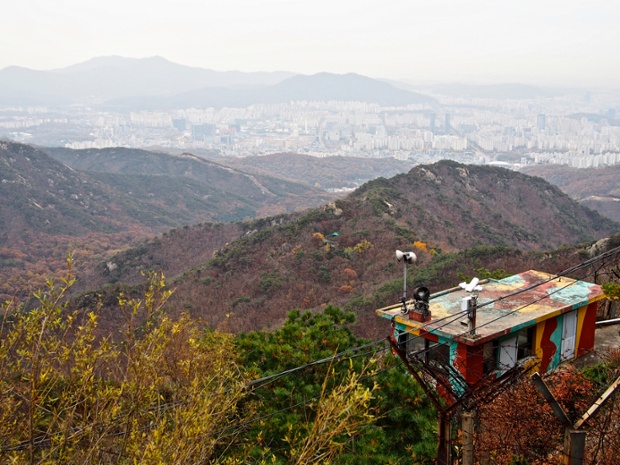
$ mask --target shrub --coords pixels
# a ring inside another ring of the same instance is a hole
[[[98,308],[83,312],[69,311],[65,296],[75,280],[70,273],[57,285],[49,279],[45,289],[35,293],[37,304],[31,311],[10,303],[1,306],[4,318],[0,352],[0,462],[5,463],[47,464],[52,463],[160,463],[175,464],[205,462],[217,459],[221,449],[234,441],[235,435],[221,435],[222,431],[244,419],[237,409],[237,404],[245,395],[246,376],[236,362],[232,336],[214,331],[202,331],[188,315],[173,320],[161,312],[171,292],[166,290],[163,275],[150,275],[144,299],[130,301],[119,295],[119,307],[125,318],[122,338],[98,337]]]

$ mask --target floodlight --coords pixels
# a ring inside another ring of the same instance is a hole
[[[414,297],[415,301],[414,306],[417,312],[422,314],[426,318],[429,314],[429,306],[430,290],[426,287],[422,286],[415,289],[414,293]]]

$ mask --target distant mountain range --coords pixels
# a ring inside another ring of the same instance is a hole
[[[49,71],[37,71],[19,67],[10,67],[0,70],[0,105],[52,105],[71,104],[81,102],[102,103],[134,109],[152,109],[198,107],[246,106],[258,103],[277,103],[295,100],[320,100],[363,101],[385,105],[406,105],[412,103],[433,103],[434,99],[417,93],[397,88],[385,82],[354,74],[339,75],[324,73],[311,76],[305,76],[284,72],[264,73],[222,72],[179,65],[160,57],[137,59],[117,57],[102,57],[62,69]]]
[[[456,84],[417,85],[385,79],[379,80],[351,73],[343,75],[324,73],[306,76],[284,71],[262,72],[219,71],[176,64],[158,56],[140,59],[109,56],[96,58],[61,69],[43,71],[14,66],[0,70],[0,105],[64,105],[77,103],[106,104],[114,107],[139,110],[197,107],[244,107],[254,104],[309,100],[316,101],[362,101],[389,106],[417,103],[437,104],[436,100],[425,93],[476,98],[515,99],[547,98],[570,93],[585,93],[577,89],[560,89],[515,83],[509,84],[481,85]]]
[[[0,103],[9,104],[29,103],[52,104],[67,104],[83,101],[100,101],[137,96],[148,96],[152,97],[169,96],[208,87],[226,86],[232,88],[269,86],[294,75],[286,72],[263,73],[223,72],[175,64],[161,57],[135,59],[112,56],[96,58],[86,62],[61,69],[46,71],[37,71],[19,67],[8,67],[0,70]]]
[[[386,79],[382,80],[400,89],[418,92],[425,94],[477,99],[514,100],[518,100],[542,98],[550,98],[567,95],[575,95],[587,98],[588,92],[586,89],[579,88],[548,86],[541,86],[517,83],[502,83],[481,85],[458,83],[418,84],[405,81],[397,81]]]
[[[540,98],[550,98],[560,96],[567,93],[584,92],[573,89],[564,89],[545,87],[516,83],[508,83],[487,85],[453,84],[438,84],[421,88],[436,93],[457,97],[487,99],[512,99],[516,100]]]

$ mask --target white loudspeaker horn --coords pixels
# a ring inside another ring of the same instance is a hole
[[[399,262],[403,260],[404,258],[405,262],[405,263],[410,264],[414,263],[417,259],[416,255],[412,252],[403,252],[399,250],[396,250],[396,257]]]

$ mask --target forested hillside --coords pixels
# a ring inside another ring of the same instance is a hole
[[[394,250],[414,250],[420,259],[410,271],[409,280],[437,290],[459,284],[459,274],[474,275],[479,268],[517,272],[532,268],[550,272],[558,271],[580,259],[579,248],[567,249],[560,253],[542,253],[569,244],[592,241],[618,231],[618,225],[579,205],[556,188],[542,180],[499,168],[460,165],[453,162],[441,162],[434,165],[418,167],[406,174],[367,183],[349,196],[319,209],[242,223],[239,238],[218,249],[205,246],[203,253],[197,253],[198,243],[215,245],[210,238],[217,234],[217,227],[208,224],[175,230],[142,246],[118,255],[84,276],[76,288],[89,294],[103,284],[125,285],[140,283],[140,271],[159,268],[170,278],[175,290],[171,300],[177,308],[185,308],[214,328],[225,322],[235,331],[267,328],[280,323],[290,308],[318,309],[330,304],[343,305],[358,314],[357,334],[373,337],[380,331],[372,313],[373,308],[397,302],[402,289],[402,269],[394,258]]]
[[[176,156],[138,150],[119,149],[74,152],[68,149],[46,149],[61,161],[32,146],[6,141],[0,141],[0,291],[0,298],[24,298],[34,286],[42,284],[44,279],[61,271],[68,252],[76,250],[76,262],[85,268],[91,261],[136,244],[174,227],[206,221],[228,222],[298,210],[323,203],[329,198],[324,192],[305,185],[269,176],[253,176],[190,155]]]
[[[535,165],[524,168],[523,172],[533,176],[538,176],[557,186],[580,203],[599,212],[603,215],[616,221],[620,221],[620,165],[583,169],[571,168],[564,165]]]
[[[403,161],[390,158],[361,158],[337,156],[320,158],[307,155],[292,153],[280,153],[268,155],[239,158],[223,158],[220,163],[242,170],[264,173],[272,173],[279,176],[312,186],[316,186],[325,189],[346,189],[353,190],[368,181],[381,177],[390,178],[398,174],[407,172],[417,164],[411,160]]]
[[[291,181],[271,174],[249,174],[240,169],[236,169],[187,153],[175,155],[145,150],[120,148],[75,150],[55,147],[43,149],[46,153],[70,167],[90,173],[108,173],[104,180],[116,184],[120,191],[136,198],[152,200],[172,210],[176,208],[191,214],[195,222],[207,220],[218,221],[235,221],[301,210],[326,202],[330,197],[323,191],[303,183]],[[117,181],[113,175],[122,175]],[[179,185],[186,188],[179,190]]]
[[[143,294],[129,300],[125,294],[116,294],[120,330],[108,339],[99,337],[103,316],[97,303],[72,311],[66,299],[75,278],[69,273],[37,292],[28,312],[14,301],[0,305],[3,321],[0,349],[0,438],[0,462],[43,465],[49,463],[107,464],[264,463],[295,465],[325,462],[346,465],[382,465],[388,463],[429,465],[435,462],[437,447],[437,409],[389,347],[384,337],[371,341],[357,339],[349,329],[355,315],[330,306],[317,313],[292,311],[279,329],[231,335],[226,324],[219,330],[206,328],[186,311],[176,317],[166,310],[170,293],[161,274],[147,277]],[[548,462],[549,457],[562,457],[563,427],[528,377],[503,386],[498,384],[494,393],[477,404],[476,458],[501,465]],[[570,417],[580,416],[619,375],[620,353],[617,349],[605,354],[604,362],[581,371],[568,367],[544,375],[544,380]],[[620,457],[617,438],[620,413],[617,395],[612,397],[589,424],[585,452],[589,464],[616,465]],[[452,413],[453,454],[458,457],[465,439],[458,433],[459,411]]]

